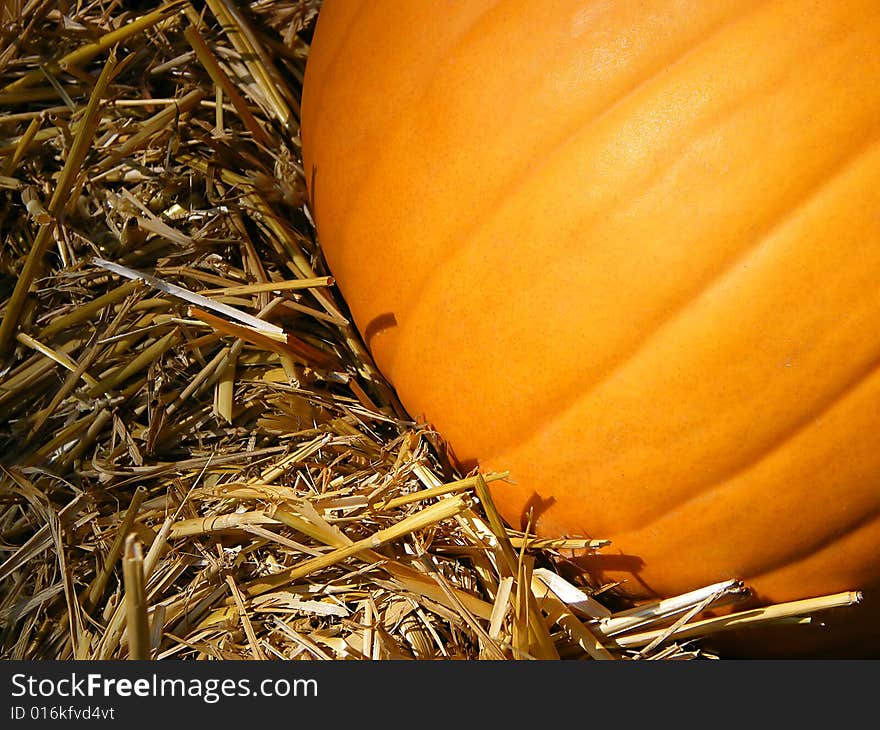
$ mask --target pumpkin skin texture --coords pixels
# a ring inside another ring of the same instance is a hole
[[[875,0],[712,0],[449,0],[445,2],[325,0],[318,19],[305,77],[302,110],[303,157],[313,214],[326,258],[371,353],[411,414],[436,426],[463,468],[510,471],[510,481],[493,483],[493,496],[504,519],[520,528],[531,511],[538,534],[610,538],[611,547],[581,563],[598,581],[617,580],[632,598],[677,594],[733,576],[747,581],[761,601],[785,601],[859,588],[870,597],[880,582],[880,289],[880,4]],[[853,631],[861,648],[880,634],[877,609],[847,612],[830,640]]]

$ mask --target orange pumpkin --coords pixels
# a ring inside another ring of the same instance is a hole
[[[531,510],[539,534],[609,538],[613,547],[584,565],[600,580],[620,580],[633,597],[679,593],[729,577],[742,577],[766,601],[782,601],[852,589],[873,591],[880,579],[880,184],[880,4],[875,0],[536,0],[415,2],[325,0],[317,24],[304,85],[302,139],[312,210],[326,258],[370,350],[411,414],[434,424],[463,466],[510,471],[511,483],[494,483],[493,493],[503,517],[519,528]],[[859,634],[880,635],[876,611]]]

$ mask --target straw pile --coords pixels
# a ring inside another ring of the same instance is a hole
[[[305,202],[298,143],[298,102],[317,0],[143,4],[107,0],[70,4],[38,0],[2,2],[0,58],[0,598],[0,656],[13,659],[120,658],[302,659],[437,658],[689,658],[704,656],[694,638],[734,623],[787,617],[853,599],[852,594],[730,618],[705,619],[704,608],[733,604],[748,592],[735,580],[681,598],[614,613],[613,586],[589,586],[564,576],[567,550],[604,548],[602,542],[544,541],[504,528],[492,506],[486,485],[504,474],[458,475],[445,460],[439,435],[410,420],[366,354],[323,263]]]

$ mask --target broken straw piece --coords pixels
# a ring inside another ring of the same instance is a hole
[[[262,333],[274,338],[286,341],[287,336],[284,330],[278,326],[241,311],[231,306],[218,302],[174,284],[166,282],[158,278],[131,268],[95,257],[92,262],[112,272],[133,280],[139,279],[154,288],[181,299],[201,308],[217,312],[257,330]]]

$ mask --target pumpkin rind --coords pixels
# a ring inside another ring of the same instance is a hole
[[[587,567],[602,580],[621,580],[634,596],[677,593],[735,575],[746,580],[764,600],[779,601],[878,585],[880,533],[880,146],[880,7],[876,0],[749,2],[456,1],[441,3],[324,1],[308,63],[302,110],[303,155],[315,220],[327,261],[380,368],[392,382],[410,413],[433,423],[464,465],[511,471],[512,484],[494,485],[493,494],[503,516],[518,527],[531,507],[540,533],[608,538],[613,548]]]

